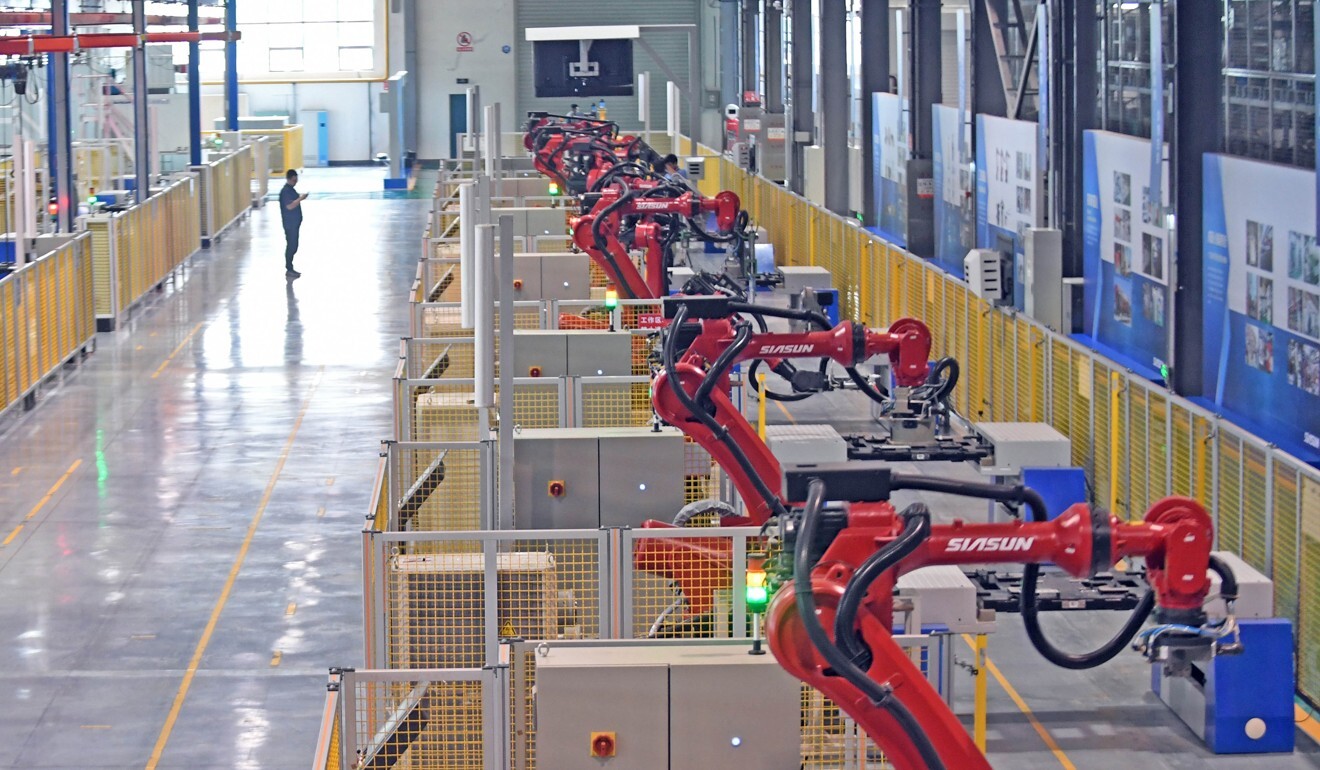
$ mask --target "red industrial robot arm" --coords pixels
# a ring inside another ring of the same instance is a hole
[[[691,191],[675,196],[662,197],[652,194],[655,183],[633,180],[625,184],[621,179],[618,184],[602,191],[589,212],[573,219],[570,224],[575,245],[590,255],[625,298],[657,298],[667,295],[666,258],[661,228],[655,216],[676,215],[690,221],[706,213],[715,212],[717,227],[722,232],[732,232],[737,225],[741,209],[739,197],[731,191],[723,191],[709,199]],[[639,272],[619,234],[624,217],[641,215],[642,219],[635,227],[634,244],[644,250],[645,278]]]
[[[762,524],[782,511],[782,501],[774,490],[782,472],[777,460],[730,397],[729,371],[735,363],[761,359],[773,362],[786,358],[828,358],[848,368],[877,355],[889,356],[898,385],[913,388],[926,380],[931,342],[930,332],[922,322],[910,318],[897,321],[887,330],[871,330],[847,320],[832,329],[799,333],[752,333],[750,323],[737,317],[742,304],[723,297],[667,298],[664,313],[674,321],[665,332],[665,369],[654,378],[652,404],[659,417],[682,431],[710,454],[728,474],[747,507],[747,519],[726,518],[724,524]],[[680,357],[674,337],[689,318],[697,317],[701,331]]]
[[[1172,624],[1143,649],[1149,657],[1167,662],[1207,656],[1220,642],[1217,630],[1206,627],[1201,607],[1209,588],[1207,568],[1223,574],[1226,595],[1233,578],[1210,554],[1212,531],[1210,516],[1193,500],[1169,497],[1152,507],[1143,521],[1130,523],[1077,504],[1055,520],[1026,523],[932,525],[924,506],[914,506],[899,516],[885,499],[889,490],[906,488],[886,467],[857,469],[857,465],[789,473],[788,496],[806,498],[806,507],[785,544],[795,552],[791,583],[778,592],[768,609],[767,636],[775,656],[789,672],[825,693],[865,729],[898,770],[926,768],[989,769],[988,763],[950,709],[893,638],[893,589],[899,575],[927,565],[1018,562],[1030,565],[1052,562],[1077,577],[1091,576],[1123,558],[1144,557],[1152,596],[1114,640],[1071,667],[1099,665],[1128,644],[1157,599],[1159,622]],[[838,496],[822,477],[839,479],[860,473],[878,479],[884,493],[848,509],[843,526],[821,527],[823,499]],[[1029,566],[1031,583],[1024,572],[1023,615],[1032,641],[1051,661],[1061,654],[1045,640],[1034,620],[1034,566]],[[994,489],[969,483],[967,489]],[[911,488],[931,488],[923,482]]]

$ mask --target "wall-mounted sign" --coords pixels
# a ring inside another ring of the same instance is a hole
[[[463,31],[456,34],[457,52],[471,52],[474,50],[473,45],[473,35],[469,32]]]

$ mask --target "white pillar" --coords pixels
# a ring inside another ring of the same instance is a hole
[[[477,227],[473,305],[475,314],[474,335],[475,385],[476,407],[484,409],[494,408],[494,371],[495,353],[494,349],[495,293],[495,256],[497,229],[494,225],[482,224]]]

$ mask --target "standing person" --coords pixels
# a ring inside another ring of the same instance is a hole
[[[293,268],[293,259],[299,248],[299,232],[303,217],[301,205],[308,195],[298,193],[295,188],[298,181],[298,175],[295,169],[289,169],[286,173],[286,184],[282,189],[279,196],[280,208],[286,241],[285,263],[286,267],[286,277],[293,278],[300,277],[301,273]]]

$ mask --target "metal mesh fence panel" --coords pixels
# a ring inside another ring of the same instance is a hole
[[[482,671],[471,672],[473,678],[453,681],[403,681],[367,678],[371,672],[347,673],[345,686],[351,689],[344,701],[350,712],[345,714],[346,732],[351,733],[353,755],[347,759],[355,767],[388,767],[403,770],[484,770],[488,740],[485,734],[486,689],[494,686],[481,680]]]

